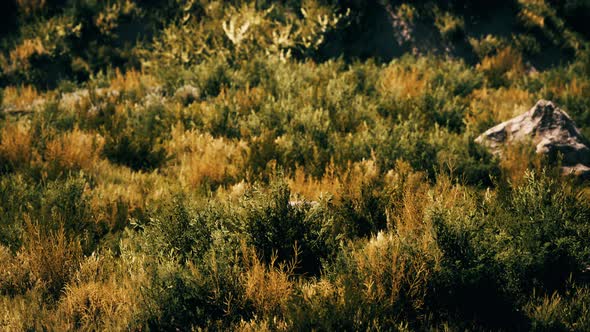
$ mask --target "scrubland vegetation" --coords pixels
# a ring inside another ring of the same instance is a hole
[[[2,90],[0,121],[0,330],[237,330],[242,331],[477,330],[590,331],[590,192],[586,183],[559,176],[555,161],[542,159],[527,146],[508,146],[501,161],[473,140],[491,126],[526,111],[540,98],[550,99],[569,113],[586,136],[590,136],[590,54],[586,21],[590,8],[586,1],[500,1],[486,6],[474,1],[365,2],[293,1],[87,1],[19,0],[5,5],[0,60]],[[346,46],[375,10],[391,13],[407,26],[427,25],[437,32],[442,48],[391,58],[358,54]],[[478,24],[499,11],[513,22],[514,31],[477,30]],[[472,57],[444,53],[445,48],[466,44]]]

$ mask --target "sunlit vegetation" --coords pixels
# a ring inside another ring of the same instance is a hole
[[[0,51],[0,331],[51,330],[242,330],[246,331],[461,330],[590,331],[590,191],[586,183],[559,176],[554,163],[536,155],[527,144],[507,146],[499,159],[473,140],[487,128],[527,111],[539,98],[550,99],[566,111],[590,138],[590,56],[587,26],[580,23],[576,11],[590,12],[585,1],[503,1],[487,6],[475,1],[362,3],[325,1],[87,1],[19,0],[10,5],[7,19]],[[333,40],[351,38],[374,10],[387,12],[411,27],[427,27],[445,47],[469,47],[470,57],[438,52],[409,54],[389,59],[369,56],[357,58]],[[509,16],[514,32],[477,31],[477,22],[499,11]],[[563,60],[537,66],[537,57],[545,48],[558,49]]]

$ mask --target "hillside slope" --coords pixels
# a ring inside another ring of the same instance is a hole
[[[534,120],[558,136],[580,144],[590,137],[590,60],[587,1],[456,1],[340,1],[20,0],[0,2],[0,90],[0,331],[158,331],[231,330],[242,331],[473,330],[590,331],[590,187],[583,179],[563,176],[562,166],[569,166],[563,154],[535,154],[535,138],[514,140],[492,153],[475,138],[498,124],[519,116],[535,105],[550,105],[558,121]],[[570,131],[560,131],[554,123],[566,123]]]

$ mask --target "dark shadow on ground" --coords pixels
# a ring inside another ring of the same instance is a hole
[[[489,35],[506,40],[511,41],[514,35],[521,33],[530,35],[539,43],[541,50],[538,54],[522,54],[525,64],[538,70],[546,69],[572,61],[574,56],[573,51],[552,43],[542,32],[523,28],[519,21],[519,9],[516,1],[506,0],[485,4],[469,1],[450,1],[439,4],[442,10],[447,10],[463,18],[465,24],[463,32],[451,39],[443,37],[437,28],[432,17],[422,17],[409,24],[395,14],[400,1],[386,1],[370,0],[361,4],[349,3],[353,13],[349,26],[328,36],[327,41],[318,53],[317,59],[321,61],[341,57],[349,61],[373,58],[381,62],[388,62],[405,54],[422,55],[429,54],[459,59],[474,66],[479,60],[469,42],[469,38],[481,39]],[[428,1],[416,1],[416,7]]]

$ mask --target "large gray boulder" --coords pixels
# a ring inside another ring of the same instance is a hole
[[[555,161],[560,153],[562,157],[561,163],[563,173],[567,175],[572,174],[584,178],[590,178],[590,151],[589,144],[568,114],[556,106],[550,101],[540,99],[535,106],[523,114],[491,128],[476,138],[476,142],[487,146],[491,152],[501,157],[502,151],[505,146],[513,142],[530,143],[535,147],[536,153],[546,155],[550,160]]]

